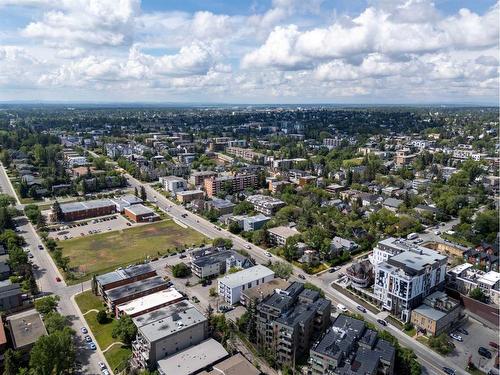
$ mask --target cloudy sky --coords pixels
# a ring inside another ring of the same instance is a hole
[[[21,100],[160,102],[294,103],[497,103],[499,91],[499,3],[489,0],[237,0],[0,0],[0,101]]]

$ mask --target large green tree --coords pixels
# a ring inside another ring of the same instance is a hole
[[[127,315],[123,315],[118,321],[117,324],[113,327],[112,334],[112,338],[117,338],[126,345],[129,346],[135,338],[137,332],[137,328],[133,321],[131,317]]]
[[[39,375],[69,374],[75,362],[75,350],[73,337],[75,333],[68,326],[62,330],[58,330],[52,333],[47,336],[43,336],[38,339],[30,353],[30,367],[33,373]]]

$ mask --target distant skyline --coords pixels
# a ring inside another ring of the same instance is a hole
[[[300,104],[472,104],[499,105],[499,2],[488,0],[404,0],[266,0],[217,1],[187,0],[0,0],[0,101],[142,103]]]

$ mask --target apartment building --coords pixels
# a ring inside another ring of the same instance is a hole
[[[226,147],[225,151],[229,154],[233,155],[244,160],[261,164],[265,161],[265,155],[247,148],[235,147]]]
[[[47,335],[47,331],[40,315],[36,310],[28,310],[17,314],[8,316],[6,319],[9,332],[11,337],[13,349],[21,351],[25,353],[29,351],[40,337]]]
[[[170,288],[154,293],[150,294],[116,306],[115,309],[115,317],[118,318],[123,315],[127,315],[131,317],[135,317],[161,308],[183,300],[184,296],[174,288]]]
[[[286,240],[291,237],[301,233],[294,227],[282,226],[277,227],[271,228],[267,230],[269,236],[269,240],[272,244],[280,246],[284,246],[286,244]]]
[[[114,271],[94,277],[92,281],[92,289],[94,294],[103,295],[107,290],[132,283],[158,275],[156,272],[149,264],[139,264],[139,265],[128,267],[124,269],[118,269]]]
[[[160,220],[160,216],[157,214],[150,208],[142,204],[137,204],[124,208],[124,214],[127,218],[136,223],[143,222],[151,222]]]
[[[163,280],[163,278],[159,276],[153,276],[153,277],[145,279],[114,288],[105,291],[102,296],[104,301],[108,305],[109,310],[114,311],[115,306],[147,295],[169,288],[169,284]]]
[[[208,322],[206,317],[199,311],[195,307],[189,300],[184,300],[151,312],[132,318],[138,330],[136,338],[132,343],[132,358],[131,362],[134,368],[139,369],[152,369],[156,368],[158,361],[199,343],[205,340],[208,336]]]
[[[0,281],[0,310],[5,312],[20,307],[22,304],[22,294],[21,285],[17,283],[12,283],[10,279]]]
[[[342,144],[343,139],[338,137],[334,137],[336,138],[325,138],[323,141],[323,146],[326,146],[329,150],[340,147]]]
[[[218,290],[219,296],[221,296],[227,304],[232,305],[240,302],[241,293],[247,289],[254,287],[267,282],[274,278],[274,271],[273,271],[262,265],[257,265],[237,272],[230,274],[218,279]]]
[[[456,290],[462,294],[468,295],[472,289],[479,288],[489,299],[492,304],[500,305],[500,273],[493,271],[484,272],[484,271],[474,268],[472,264],[465,263],[448,270],[446,275],[447,285],[451,288]]]
[[[191,185],[198,186],[202,186],[206,178],[216,177],[217,173],[213,171],[196,171],[198,172],[193,172],[189,178],[189,182]]]
[[[396,167],[402,167],[410,165],[416,157],[416,154],[412,153],[410,149],[408,148],[404,148],[404,149],[396,151],[396,155],[394,160]]]
[[[178,191],[176,194],[176,198],[179,202],[184,203],[188,203],[193,201],[197,199],[203,199],[205,194],[203,191],[199,190],[186,190],[184,191]]]
[[[175,194],[179,191],[183,191],[186,190],[187,186],[187,181],[182,178],[174,176],[165,176],[159,178],[159,181],[162,185],[164,189],[168,192]]]
[[[425,297],[437,290],[444,288],[447,257],[435,251],[422,247],[412,248],[408,251],[404,251],[390,257],[385,261],[374,264],[374,273],[375,277],[374,290],[374,294],[382,308],[391,311],[394,315],[399,316],[402,321],[409,321],[412,309],[420,305]]]
[[[215,177],[211,177],[204,180],[204,187],[208,197],[211,197],[216,195],[222,191],[225,191],[229,193],[233,193],[242,191],[248,188],[252,188],[256,187],[257,183],[257,176],[253,174],[249,174],[245,175],[227,176]]]
[[[262,349],[275,354],[277,363],[283,366],[291,366],[295,359],[308,352],[312,342],[324,332],[330,323],[331,305],[330,301],[320,297],[318,292],[304,288],[304,284],[294,282],[284,290],[277,289],[274,293],[260,302],[257,306],[257,345]]]
[[[310,357],[309,361],[312,375],[328,375],[332,374],[347,375],[351,374],[370,375],[382,374],[387,375],[392,375],[394,371],[395,356],[396,352],[394,347],[388,342],[378,337],[377,332],[366,327],[364,321],[340,314],[332,325],[310,350]]]
[[[245,269],[253,266],[253,263],[247,258],[232,250],[221,250],[211,252],[204,256],[197,257],[191,261],[191,269],[193,273],[200,278],[209,278],[213,276],[217,276],[224,273],[232,267]]]
[[[255,211],[259,212],[267,216],[271,216],[275,214],[278,210],[286,205],[286,203],[274,197],[259,194],[255,195],[248,196],[246,200],[253,205]]]

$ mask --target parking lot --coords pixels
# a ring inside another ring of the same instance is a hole
[[[463,328],[468,332],[468,336],[457,331],[456,333],[462,337],[463,343],[450,338],[455,345],[455,350],[447,356],[454,363],[464,368],[466,367],[470,356],[472,355],[472,362],[486,373],[494,367],[495,358],[499,351],[488,344],[491,341],[498,343],[498,334],[493,330],[472,319],[470,319],[460,327]],[[490,351],[492,355],[491,359],[481,356],[478,352],[478,348],[482,346]]]
[[[61,241],[99,233],[125,229],[139,224],[131,223],[124,217],[119,214],[115,214],[113,215],[82,221],[75,222],[70,224],[61,225],[57,231],[53,231],[49,233],[50,237]]]

